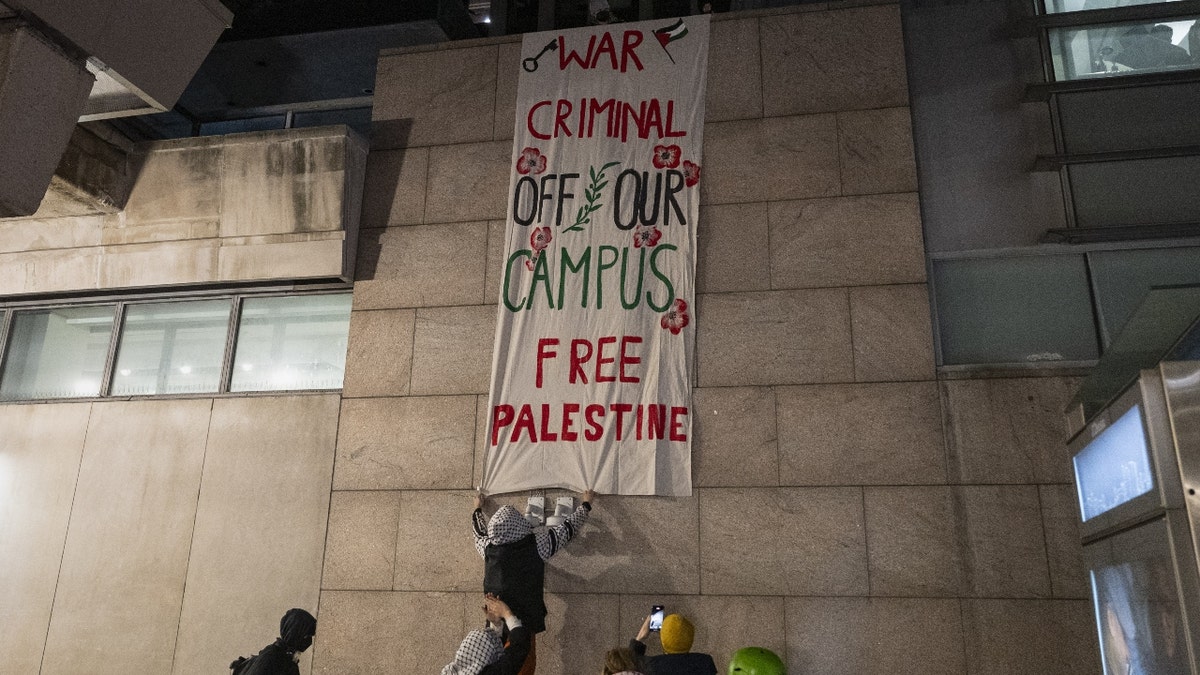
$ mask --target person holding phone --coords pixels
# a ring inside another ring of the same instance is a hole
[[[664,654],[648,658],[648,665],[655,675],[718,675],[715,663],[710,655],[703,653],[691,652],[694,635],[694,626],[683,616],[675,613],[662,617],[663,607],[655,604],[650,615],[645,618],[636,638],[630,641],[630,649],[639,656],[644,656],[647,648],[645,642],[652,630],[652,623],[657,623],[654,616],[658,614],[661,627],[658,631]]]

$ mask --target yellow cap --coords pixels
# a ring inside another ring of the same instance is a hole
[[[664,652],[668,654],[685,653],[690,651],[694,637],[694,627],[687,619],[678,614],[670,614],[663,619],[660,635],[660,639]]]

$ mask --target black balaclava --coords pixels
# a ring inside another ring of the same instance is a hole
[[[282,618],[280,624],[280,640],[287,651],[294,653],[301,652],[311,646],[316,627],[316,619],[304,609],[294,608],[287,611]]]

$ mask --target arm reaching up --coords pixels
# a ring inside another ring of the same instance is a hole
[[[535,537],[539,556],[546,561],[564,547],[573,538],[588,519],[592,507],[592,503],[596,498],[596,493],[589,489],[582,494],[583,501],[572,514],[563,519],[562,523],[535,533]]]

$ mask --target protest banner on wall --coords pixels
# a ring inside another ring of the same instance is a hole
[[[553,487],[621,494],[691,495],[691,367],[694,344],[694,274],[709,26],[708,15],[683,18],[527,34],[522,47],[501,288],[488,413],[487,447],[482,488],[490,494]]]

